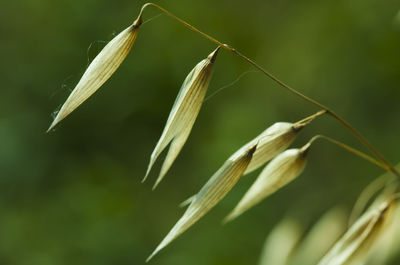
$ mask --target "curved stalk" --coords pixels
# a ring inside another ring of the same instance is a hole
[[[387,171],[390,171],[390,168],[385,164],[378,161],[362,152],[347,145],[341,142],[326,136],[322,135],[317,135],[310,139],[310,140],[307,145],[310,145],[315,141],[318,139],[323,139],[328,141],[352,153],[382,168]]]
[[[167,15],[185,26],[191,30],[199,34],[214,43],[237,56],[243,60],[250,64],[279,85],[287,90],[293,94],[314,105],[323,110],[332,117],[338,121],[344,126],[364,144],[385,166],[384,168],[400,178],[400,173],[385,159],[383,155],[379,152],[353,127],[346,121],[337,114],[331,110],[326,106],[296,90],[283,82],[252,60],[233,48],[228,45],[221,42],[207,34],[201,31],[180,18],[171,13],[167,10],[156,4],[152,3],[147,3],[141,7],[140,15],[143,13],[144,9],[150,6],[154,7],[158,9]]]

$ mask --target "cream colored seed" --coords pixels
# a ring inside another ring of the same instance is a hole
[[[249,163],[256,148],[256,144],[241,153],[228,159],[224,164],[209,180],[201,189],[197,194],[192,197],[189,206],[184,214],[147,260],[148,261],[162,249],[170,243],[195,223],[218,203],[232,188],[238,181],[243,174]]]
[[[101,87],[112,75],[115,72],[126,57],[131,49],[137,37],[140,25],[141,25],[141,14],[136,21],[130,26],[120,33],[110,41],[94,59],[86,70],[78,83],[61,108],[48,130],[49,132],[58,123],[66,117]]]
[[[164,161],[159,175],[153,188],[154,189],[164,177],[183,147],[189,135],[201,108],[212,74],[214,63],[220,46],[205,59],[198,63],[188,75],[184,81],[170,113],[166,125],[160,138],[151,156],[147,171],[143,181],[145,181],[153,166],[156,160],[163,150],[170,144],[168,153]]]
[[[260,174],[257,179],[244,196],[235,208],[225,219],[225,221],[230,221],[260,202],[265,198],[290,182],[300,175],[304,168],[306,163],[305,156],[308,150],[309,144],[300,149],[290,149],[280,154],[269,163]]]
[[[397,202],[392,199],[388,199],[375,208],[368,211],[354,223],[354,224],[323,258],[317,265],[348,265],[363,264],[369,256],[370,250],[378,244],[382,236],[390,224],[394,210],[397,206]]]

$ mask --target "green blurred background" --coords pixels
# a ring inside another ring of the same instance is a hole
[[[144,1],[21,0],[17,1],[2,1],[0,11],[0,56],[1,60],[0,137],[0,264],[42,265],[81,264],[141,264],[184,212],[176,206],[182,201],[195,193],[235,150],[273,123],[279,121],[295,121],[317,111],[315,107],[293,96],[259,73],[250,72],[232,86],[225,89],[205,102],[187,143],[163,182],[153,193],[151,187],[159,171],[161,157],[146,184],[141,184],[150,155],[160,135],[181,83],[191,68],[215,48],[213,44],[163,15],[143,25],[132,51],[113,77],[94,95],[50,133],[45,133],[52,120],[52,113],[60,107],[79,79],[90,61],[113,36],[133,22]],[[182,18],[254,59],[288,84],[336,110],[357,128],[394,164],[400,160],[400,104],[400,4],[398,0],[310,0],[300,1],[276,0],[254,1],[184,1],[171,0],[157,2]],[[256,264],[265,238],[273,226],[286,215],[293,216],[307,227],[332,206],[343,205],[349,210],[363,187],[381,174],[383,170],[321,140],[313,147],[307,168],[300,178],[230,224],[222,226],[220,221],[235,205],[256,177],[259,170],[242,179],[221,203],[189,230],[152,260],[150,264]],[[304,129],[292,146],[299,147],[315,134],[325,134],[366,151],[352,135],[331,118],[323,116]],[[234,80],[252,67],[223,50],[217,60],[209,94]],[[159,15],[158,11],[150,8],[145,13],[145,19]]]

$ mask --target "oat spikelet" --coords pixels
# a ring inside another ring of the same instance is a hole
[[[110,41],[94,59],[84,73],[80,80],[63,105],[48,130],[49,132],[58,123],[66,117],[101,87],[111,76],[117,69],[126,57],[131,49],[137,37],[140,25],[142,24],[141,13],[133,24],[120,33]]]
[[[289,149],[280,154],[271,161],[264,169],[233,211],[225,218],[224,223],[235,218],[261,201],[268,196],[293,180],[300,175],[304,168],[306,163],[306,156],[310,143],[299,149]]]
[[[275,123],[269,127],[259,135],[255,138],[249,142],[237,151],[237,153],[241,153],[249,147],[257,143],[257,148],[249,165],[245,172],[245,174],[249,173],[257,169],[262,166],[270,160],[287,149],[294,140],[299,132],[308,124],[314,119],[319,116],[324,114],[326,111],[320,111],[295,123],[283,122],[279,122]]]
[[[277,155],[285,150],[293,141],[305,124],[296,124],[285,122],[277,122],[268,128],[255,138],[251,141],[238,150],[237,153],[241,153],[249,147],[257,143],[257,148],[249,165],[245,172],[245,174],[249,173],[257,169],[273,158]]]
[[[168,153],[163,163],[160,174],[154,185],[153,190],[163,178],[176,158],[186,141],[199,112],[202,104],[212,75],[213,65],[220,47],[218,47],[205,59],[198,63],[188,75],[184,81],[170,113],[165,127],[161,136],[151,156],[147,171],[143,181],[145,181],[150,171],[156,160],[163,150],[170,144]]]
[[[224,164],[209,180],[194,197],[190,200],[190,204],[184,214],[147,260],[148,261],[162,249],[190,227],[210,210],[227,194],[238,181],[246,169],[251,159],[253,154],[256,149],[256,144],[240,154],[230,157]]]
[[[381,204],[373,209],[368,211],[361,217],[354,224],[323,258],[317,265],[348,265],[363,264],[369,256],[371,249],[378,244],[387,227],[389,227],[395,207],[397,206],[397,202],[392,199],[388,199]]]
[[[370,265],[381,264],[388,264],[398,255],[400,248],[400,228],[397,222],[392,221],[389,225],[382,237],[374,251],[373,255],[370,256],[366,264]],[[397,206],[390,220],[400,220],[400,208]]]
[[[346,229],[346,223],[347,217],[345,211],[341,208],[335,207],[324,214],[313,226],[304,238],[290,259],[289,265],[294,265],[313,264],[317,264],[321,258],[334,244],[343,234]]]
[[[302,235],[302,229],[300,225],[295,221],[289,218],[285,218],[276,225],[269,234],[264,244],[260,258],[259,265],[287,265],[292,252],[294,251]]]

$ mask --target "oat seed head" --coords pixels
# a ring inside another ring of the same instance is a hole
[[[262,201],[262,200],[286,185],[300,175],[304,168],[306,163],[306,154],[308,150],[309,144],[300,149],[289,149],[280,154],[276,157],[265,167],[256,180],[235,208],[223,221],[227,222],[237,217],[255,205]]]
[[[131,49],[137,37],[140,25],[141,25],[141,16],[140,14],[133,24],[124,30],[111,40],[94,59],[84,73],[80,80],[67,99],[56,116],[48,130],[49,131],[57,124],[66,117],[100,88],[112,75],[115,72],[126,57]]]
[[[242,176],[250,161],[256,149],[256,145],[253,145],[239,155],[228,159],[223,165],[209,180],[190,201],[190,204],[184,214],[147,260],[148,261],[162,249],[170,243],[190,227],[209,211],[229,192]]]
[[[248,167],[245,172],[245,174],[249,173],[257,169],[263,165],[274,157],[288,148],[295,138],[300,130],[294,128],[294,124],[286,122],[277,122],[268,128],[258,136],[247,144],[241,148],[244,149],[248,148],[248,146],[253,145],[258,142],[258,146]],[[241,153],[241,149],[237,152]]]
[[[198,63],[188,75],[184,81],[170,113],[162,134],[151,156],[147,171],[143,181],[145,181],[159,155],[170,144],[168,153],[164,161],[159,175],[153,187],[153,190],[157,186],[164,177],[183,147],[189,135],[201,108],[208,86],[210,82],[213,70],[213,66],[220,47],[218,47],[205,59]]]
[[[357,220],[342,237],[322,259],[317,265],[350,265],[363,264],[369,257],[373,248],[377,246],[382,238],[382,236],[390,225],[393,220],[393,212],[398,205],[397,200],[389,198],[375,208],[368,211]]]

